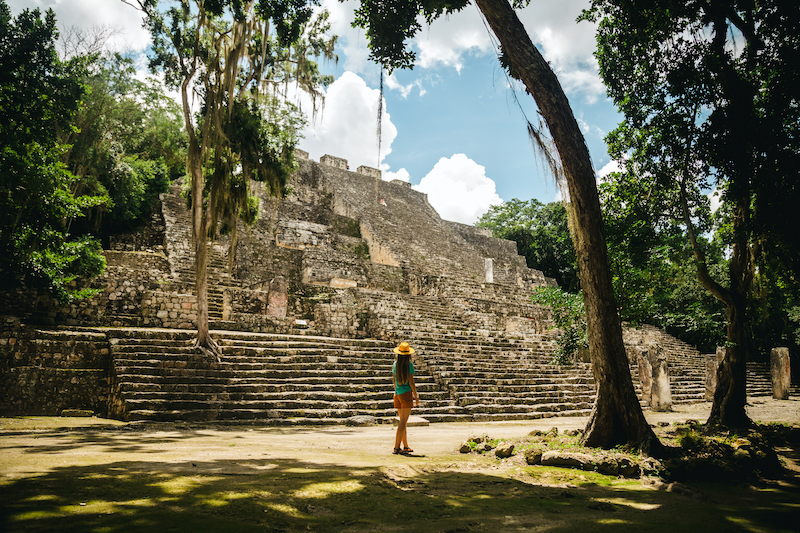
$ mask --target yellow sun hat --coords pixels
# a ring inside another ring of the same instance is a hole
[[[392,350],[397,354],[405,356],[411,355],[415,353],[415,351],[407,342],[403,342]]]

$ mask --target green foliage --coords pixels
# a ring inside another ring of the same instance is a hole
[[[83,80],[87,91],[74,122],[76,126],[68,138],[73,148],[67,153],[66,163],[79,180],[75,187],[82,192],[94,194],[107,194],[111,200],[89,212],[83,230],[107,234],[130,230],[144,223],[158,199],[158,195],[168,190],[170,180],[183,175],[185,171],[187,141],[180,109],[172,99],[165,95],[159,83],[153,79],[143,82],[136,79],[132,61],[119,55],[105,57],[87,56],[88,68]]]
[[[793,342],[798,345],[800,345],[800,306],[795,306],[788,310],[788,317],[791,323],[791,333],[793,336]]]
[[[105,225],[108,231],[121,231],[131,228],[144,221],[151,212],[160,194],[169,189],[168,169],[162,161],[140,159],[135,156],[126,156],[119,159],[116,166],[108,175],[109,181],[107,190],[113,202],[105,219]]]
[[[406,41],[412,38],[422,27],[419,20],[423,18],[429,23],[443,14],[450,14],[461,10],[468,4],[467,0],[361,0],[360,5],[356,10],[353,27],[365,28],[370,50],[370,59],[382,65],[391,72],[397,68],[412,68],[417,54],[406,49]]]
[[[186,125],[191,137],[189,159],[204,167],[201,173],[191,169],[192,182],[205,179],[203,197],[208,201],[209,233],[213,234],[219,220],[234,230],[236,217],[243,213],[254,222],[248,191],[249,180],[262,181],[273,195],[283,196],[289,175],[297,169],[293,151],[306,120],[299,109],[286,100],[283,92],[291,81],[315,99],[321,95],[321,88],[333,79],[321,74],[311,56],[333,59],[335,39],[327,36],[330,26],[326,10],[313,16],[316,2],[260,0],[250,5],[235,1],[185,2],[181,9],[153,0],[142,0],[141,4],[154,42],[150,55],[150,69],[163,73],[168,85],[181,89],[186,99],[193,83],[202,103],[200,112]]]
[[[670,277],[686,280],[685,272],[694,272],[707,290],[730,306],[748,302],[749,324],[728,330],[743,342],[751,329],[759,342],[788,337],[788,309],[794,297],[781,301],[779,291],[797,294],[800,271],[800,211],[800,187],[796,172],[800,165],[800,73],[800,5],[780,0],[732,4],[716,0],[659,3],[594,0],[582,17],[598,22],[597,53],[601,76],[625,119],[608,135],[609,153],[621,163],[622,171],[609,179],[614,190],[605,196],[604,209],[612,211],[609,235],[618,237],[615,245],[617,277],[621,307],[635,318],[653,315],[710,341],[715,320],[717,332],[724,329],[719,306],[714,308],[701,299],[685,303],[683,321],[665,299],[670,293],[687,294],[694,291],[670,287]],[[706,194],[715,187],[724,205],[712,218]],[[703,237],[715,228],[717,234],[710,240]],[[643,258],[653,250],[660,250],[652,259]],[[744,308],[728,316],[745,316]]]
[[[104,263],[97,240],[89,238],[74,238],[69,231],[71,224],[88,210],[108,201],[103,195],[86,195],[76,191],[76,179],[62,161],[69,148],[58,139],[70,130],[69,123],[77,111],[82,92],[80,81],[84,66],[81,61],[61,62],[55,51],[56,30],[54,13],[50,9],[43,18],[38,10],[25,10],[13,21],[5,1],[0,0],[0,101],[3,111],[0,115],[0,253],[0,283],[11,285],[23,280],[46,287],[63,301],[88,295],[69,286],[78,277],[90,277],[102,272]]]
[[[588,348],[586,317],[582,294],[574,294],[568,293],[557,287],[541,287],[534,290],[532,297],[533,302],[542,305],[546,305],[551,308],[555,327],[561,330],[561,334],[557,340],[558,346],[553,355],[552,364],[565,365],[571,364],[580,350]]]
[[[524,256],[529,267],[541,270],[546,275],[555,278],[560,287],[569,292],[578,292],[578,278],[576,257],[569,230],[566,210],[561,202],[545,204],[533,199],[526,202],[517,199],[513,199],[500,205],[490,207],[489,211],[483,215],[475,226],[489,228],[495,237],[511,240],[517,243],[518,253]]]
[[[656,205],[662,214],[670,212],[669,202],[664,201],[654,205],[655,196],[664,196],[665,191],[661,189],[646,197],[638,193],[639,183],[626,173],[610,174],[599,187],[611,263],[614,287],[621,318],[632,325],[647,323],[662,327],[668,332],[706,352],[711,352],[724,341],[724,305],[707,291],[698,281],[696,268],[684,231],[674,217],[651,215],[649,211]],[[699,237],[698,244],[704,251],[707,261],[707,267],[715,278],[724,280],[726,265],[719,242]]]

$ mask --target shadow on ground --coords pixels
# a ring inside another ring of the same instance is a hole
[[[432,465],[409,458],[408,462],[379,469],[281,459],[165,463],[142,461],[56,468],[47,473],[3,483],[1,531],[161,532],[178,531],[204,532],[395,531],[436,532],[503,531],[706,531],[795,531],[800,520],[800,489],[794,477],[778,480],[757,488],[708,483],[693,485],[690,495],[645,488],[637,482],[608,481],[605,486],[595,477],[583,482],[574,477],[572,486],[543,486],[530,483],[547,470],[540,466],[517,470],[519,479],[493,474],[489,468],[471,472],[457,471],[446,464]],[[33,453],[51,453],[44,448]]]

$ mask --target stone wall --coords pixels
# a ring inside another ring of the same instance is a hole
[[[63,409],[85,409],[101,415],[106,412],[109,386],[110,347],[106,337],[103,333],[42,330],[17,326],[0,330],[0,412],[3,416],[26,415],[59,415]]]
[[[130,317],[142,317],[142,299],[145,292],[161,285],[146,275],[138,276],[136,271],[108,266],[104,274],[86,286],[100,290],[95,296],[63,305],[48,292],[42,289],[22,288],[0,293],[0,299],[4,302],[0,309],[0,313],[14,315],[26,323],[52,326],[57,325],[73,326],[80,325],[90,325],[94,326],[113,325],[123,316]]]
[[[194,294],[183,294],[171,292],[155,291],[148,291],[143,295],[142,308],[142,315],[149,326],[169,328],[192,329],[196,327],[198,309],[197,300]]]

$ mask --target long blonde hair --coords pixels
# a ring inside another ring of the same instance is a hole
[[[411,354],[405,355],[397,354],[396,361],[396,374],[395,381],[397,385],[404,385],[409,382],[410,366],[410,362]]]

